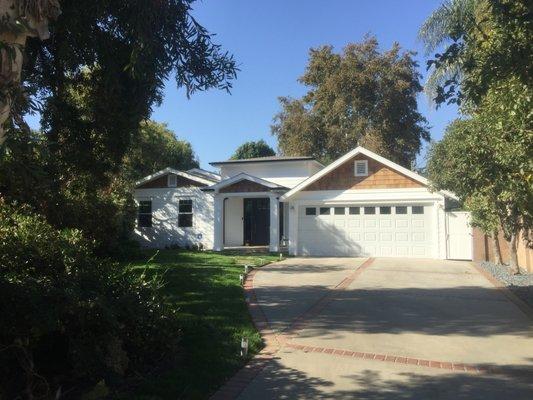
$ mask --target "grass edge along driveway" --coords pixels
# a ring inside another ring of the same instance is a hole
[[[261,266],[280,259],[274,255],[264,254],[249,255],[227,252],[202,252],[182,250],[145,250],[145,259],[129,263],[134,271],[163,274],[165,283],[163,290],[168,300],[178,311],[181,328],[180,354],[168,367],[141,384],[133,394],[135,399],[205,399],[245,364],[246,360],[239,356],[241,337],[249,338],[249,358],[260,351],[263,345],[259,334],[253,324],[246,305],[243,289],[240,284],[239,275],[243,273],[243,265]]]

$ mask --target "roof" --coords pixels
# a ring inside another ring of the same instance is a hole
[[[211,162],[210,165],[215,166],[229,164],[256,163],[267,162],[280,162],[303,161],[313,161],[318,163],[314,157],[308,156],[269,156],[267,157],[262,157],[243,159],[229,160],[223,161]]]
[[[377,161],[402,174],[409,177],[414,180],[419,182],[426,186],[429,186],[429,181],[424,177],[408,169],[362,147],[358,145],[358,147],[349,152],[302,182],[283,195],[280,199],[281,201],[285,201],[297,193],[346,162],[358,154],[362,154]],[[446,196],[457,200],[457,196],[453,193],[446,191],[440,191],[438,192]]]
[[[202,183],[207,185],[211,185],[218,181],[213,178],[204,177],[188,172],[181,171],[168,167],[167,168],[145,177],[135,183],[136,187],[158,178],[166,174],[170,173],[178,175],[188,179]]]
[[[221,176],[217,173],[199,168],[194,168],[192,169],[186,171],[186,172],[200,177],[217,181],[221,181]]]
[[[223,180],[211,186],[201,189],[207,191],[217,191],[222,188],[226,187],[243,180],[247,180],[267,187],[271,190],[288,190],[288,188],[270,181],[244,173],[239,173],[239,174]]]

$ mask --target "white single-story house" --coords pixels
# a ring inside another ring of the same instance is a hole
[[[137,182],[135,196],[139,209],[135,235],[143,245],[154,247],[199,245],[206,249],[220,250],[245,246],[267,246],[272,252],[286,247],[291,255],[316,256],[393,256],[443,259],[447,258],[468,259],[472,258],[472,240],[467,213],[446,212],[447,201],[457,198],[452,192],[431,192],[426,178],[362,147],[357,147],[326,167],[311,157],[287,157],[279,156],[217,162],[210,163],[219,170],[218,174],[199,169],[179,171],[170,168],[160,171]]]

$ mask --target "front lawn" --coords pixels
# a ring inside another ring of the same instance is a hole
[[[277,260],[276,256],[264,254],[250,256],[230,253],[199,252],[180,250],[163,250],[158,252],[147,250],[145,260],[131,263],[136,271],[164,274],[165,286],[163,290],[168,299],[177,308],[182,328],[181,352],[177,359],[163,372],[143,383],[135,392],[135,398],[166,399],[204,399],[209,397],[226,379],[230,377],[245,363],[239,354],[241,337],[249,338],[250,355],[257,353],[262,346],[259,334],[254,327],[247,310],[243,290],[239,282],[239,276],[243,271],[244,264],[259,266]],[[147,262],[155,254],[154,258]]]

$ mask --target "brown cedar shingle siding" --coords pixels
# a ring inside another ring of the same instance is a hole
[[[219,190],[220,193],[233,193],[254,192],[263,192],[271,190],[269,187],[247,180],[241,180],[241,181],[234,183]]]
[[[304,189],[306,191],[331,190],[369,189],[402,188],[414,188],[425,187],[422,184],[378,162],[363,155],[357,155]],[[354,176],[354,160],[368,160],[368,176],[362,177],[358,177]]]
[[[167,181],[167,177],[169,174],[164,175],[137,187],[137,189],[158,188],[168,188]],[[177,174],[177,187],[186,187],[190,186],[199,187],[204,187],[208,185],[206,185],[196,181],[188,179]]]

